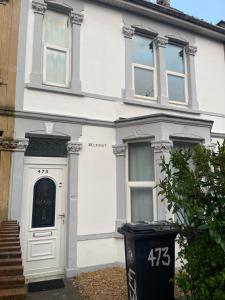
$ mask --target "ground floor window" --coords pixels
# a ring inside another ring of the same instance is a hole
[[[139,142],[135,143],[129,143],[128,148],[128,179],[127,183],[128,195],[128,217],[129,221],[134,222],[152,221],[154,218],[154,209],[153,205],[154,201],[154,191],[153,189],[155,185],[154,157],[154,152],[149,142]]]

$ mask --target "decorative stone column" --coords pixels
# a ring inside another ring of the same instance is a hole
[[[158,185],[163,178],[164,178],[164,174],[161,171],[161,169],[160,164],[163,156],[164,156],[166,161],[169,161],[170,157],[170,151],[172,146],[172,142],[167,140],[162,140],[158,141],[155,141],[151,143],[151,147],[154,148],[155,163],[156,177],[156,184]],[[172,217],[172,214],[168,211],[166,202],[165,200],[162,204],[162,196],[158,195],[158,194],[160,190],[158,186],[156,190],[157,192],[157,196],[158,202],[157,204],[158,220],[167,220]]]
[[[126,176],[125,171],[125,157],[126,153],[127,145],[123,144],[118,144],[113,146],[112,145],[113,151],[114,155],[115,153],[116,159],[116,176],[117,206],[117,212],[116,229],[126,222],[126,184],[125,180]]]
[[[67,148],[69,160],[68,169],[68,190],[67,213],[66,219],[67,225],[67,246],[66,265],[65,272],[67,277],[72,277],[76,275],[77,271],[77,232],[78,198],[78,167],[79,155],[82,148],[82,144],[78,142],[67,142]]]
[[[72,58],[71,56],[72,61],[72,65],[71,84],[71,89],[76,93],[81,93],[82,87],[81,89],[80,70],[80,27],[83,21],[84,17],[82,14],[74,12],[71,12],[70,18],[71,16],[72,30]]]
[[[122,32],[124,36],[125,40],[125,88],[122,92],[122,97],[126,99],[127,98],[133,98],[134,96],[134,91],[132,81],[133,83],[132,74],[132,39],[135,32],[135,30],[131,27],[124,26],[122,29]]]
[[[158,102],[163,105],[168,105],[168,98],[167,85],[166,70],[165,51],[166,46],[168,42],[168,38],[157,36],[154,40],[155,45],[156,49],[157,65],[157,72],[158,92]]]
[[[13,149],[12,162],[11,184],[10,189],[9,210],[9,220],[16,220],[20,222],[21,220],[21,210],[22,204],[23,188],[24,166],[24,154],[26,150],[29,143],[29,139],[17,139],[13,142],[15,142],[15,148]]]
[[[199,108],[197,100],[196,78],[195,69],[195,61],[194,61],[196,53],[197,53],[197,47],[191,46],[189,45],[185,47],[185,49],[187,60],[187,73],[188,79],[187,77],[188,88],[189,106],[192,109],[197,109]]]

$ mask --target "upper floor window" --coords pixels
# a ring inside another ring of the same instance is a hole
[[[166,61],[167,82],[168,92],[169,101],[174,102],[181,104],[187,104],[186,71],[185,52],[183,47],[178,46],[174,44],[168,44],[165,51]]]
[[[129,144],[128,151],[128,203],[128,218],[133,222],[152,221],[154,218],[153,207],[154,191],[153,189],[155,185],[154,164],[154,152],[149,142],[140,142],[138,143],[133,143]]]
[[[43,80],[45,84],[54,85],[61,87],[66,87],[69,85],[70,69],[70,30],[70,21],[68,15],[61,14],[54,11],[48,10],[46,13],[44,27],[45,25],[44,36],[44,61]]]
[[[145,99],[154,99],[156,96],[155,66],[154,47],[152,39],[145,36],[139,35],[134,35],[133,40],[132,60],[133,66],[133,83],[135,94],[135,96]]]

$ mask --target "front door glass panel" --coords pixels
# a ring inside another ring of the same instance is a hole
[[[55,214],[56,192],[56,186],[54,182],[54,181],[49,178],[40,178],[36,183],[34,187],[33,198],[32,224],[32,228],[49,227],[54,227],[55,225]]]

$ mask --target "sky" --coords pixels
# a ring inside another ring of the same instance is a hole
[[[192,16],[194,16],[198,18],[203,19],[211,23],[215,24],[222,20],[225,20],[225,0],[171,0],[171,3],[173,7],[178,9]],[[150,1],[153,2],[157,2],[154,0]]]

